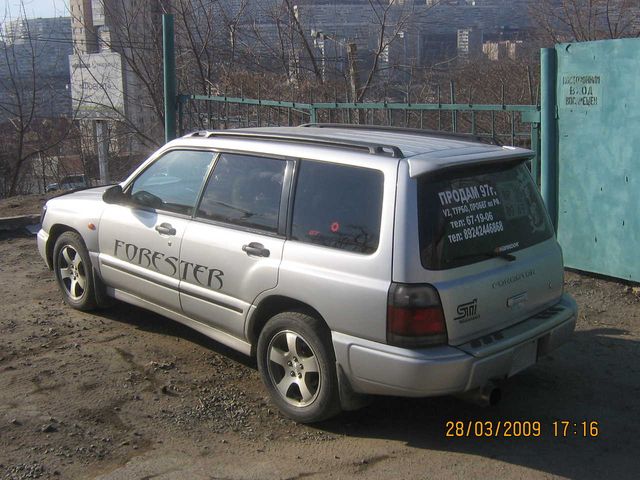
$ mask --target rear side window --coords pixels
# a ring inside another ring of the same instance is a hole
[[[277,231],[284,176],[286,165],[284,160],[235,154],[222,154],[216,164],[207,185],[200,205],[197,212],[197,217],[273,232]]]
[[[292,229],[292,239],[308,243],[354,252],[368,254],[376,251],[379,241],[384,176],[380,171],[364,168],[308,161],[301,161],[294,202]]]
[[[418,201],[421,261],[425,268],[435,270],[451,268],[470,264],[495,256],[523,249],[553,237],[553,230],[540,196],[524,163],[444,174],[438,177],[428,176],[418,179]]]

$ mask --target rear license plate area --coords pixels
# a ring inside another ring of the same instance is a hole
[[[510,377],[518,373],[536,363],[537,357],[538,340],[536,339],[519,346],[514,350],[511,367],[509,374]]]

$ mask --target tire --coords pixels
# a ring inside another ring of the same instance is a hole
[[[76,309],[86,311],[96,308],[95,291],[92,272],[92,266],[88,252],[80,235],[75,232],[68,231],[62,234],[55,242],[53,253],[53,267],[57,282],[63,296],[65,303]]]
[[[257,362],[260,373],[273,401],[284,415],[299,423],[312,423],[321,421],[336,415],[340,412],[339,393],[334,354],[329,330],[321,320],[300,312],[286,312],[275,315],[267,322],[260,335],[257,348]]]

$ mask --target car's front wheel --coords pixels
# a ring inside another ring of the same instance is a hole
[[[337,414],[340,410],[339,395],[334,353],[331,344],[330,332],[321,320],[300,312],[285,312],[272,317],[265,326],[260,335],[257,349],[258,365],[261,375],[273,401],[284,414],[297,422],[308,423],[321,421]]]
[[[53,266],[58,285],[63,295],[65,302],[74,308],[81,310],[90,310],[96,307],[94,286],[89,255],[82,239],[78,233],[69,231],[64,233],[56,240],[53,253]]]

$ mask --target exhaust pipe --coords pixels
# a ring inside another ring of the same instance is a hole
[[[497,384],[493,382],[488,382],[487,384],[477,389],[469,391],[459,395],[457,397],[463,400],[483,407],[494,406],[498,404],[501,399],[501,390]]]

